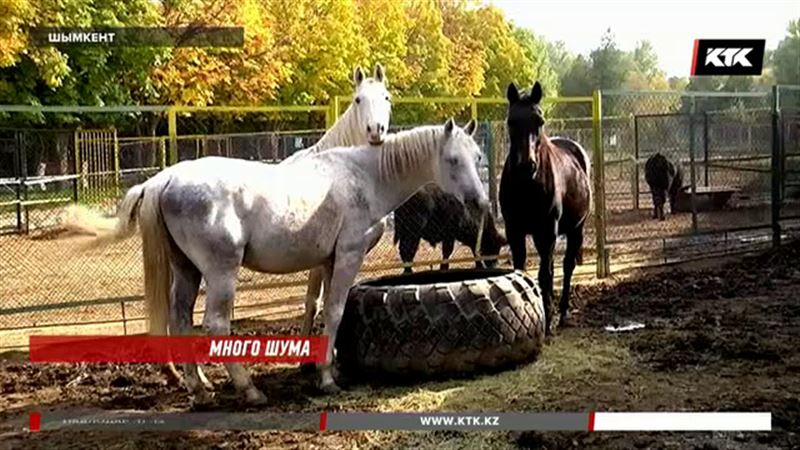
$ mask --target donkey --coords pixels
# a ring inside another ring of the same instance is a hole
[[[645,179],[650,188],[653,202],[653,218],[661,220],[665,220],[664,205],[668,197],[670,205],[670,210],[673,215],[677,196],[682,186],[683,180],[682,172],[679,165],[674,164],[659,152],[648,158],[645,165]]]
[[[576,264],[582,264],[583,229],[591,205],[590,162],[587,153],[578,143],[566,138],[547,137],[543,130],[545,122],[540,104],[543,95],[540,83],[536,81],[530,93],[521,95],[512,82],[507,89],[508,108],[507,119],[510,147],[503,169],[499,192],[501,210],[506,226],[506,235],[511,251],[514,269],[524,271],[526,264],[526,235],[532,235],[540,260],[538,279],[544,300],[546,330],[549,335],[551,328],[553,285],[553,264],[555,244],[558,236],[566,235],[567,247],[563,265],[564,279],[559,308],[561,325],[566,325],[569,318],[569,297],[571,277]]]
[[[442,243],[442,258],[447,261],[454,249],[454,243],[458,241],[468,246],[476,257],[479,221],[475,221],[455,197],[444,192],[437,185],[428,185],[419,191],[394,212],[394,243],[399,245],[400,257],[405,264],[404,273],[412,273],[410,263],[414,260],[421,238],[433,246]],[[496,257],[476,262],[476,267],[494,267],[497,262],[496,258],[506,241],[496,228],[493,215],[489,212],[483,224],[480,255]],[[440,270],[448,270],[450,265],[446,262],[441,262]]]
[[[333,374],[334,344],[348,292],[368,250],[367,236],[371,228],[425,185],[434,182],[463,202],[478,217],[488,211],[488,200],[475,165],[481,151],[474,139],[450,119],[442,126],[426,126],[388,136],[378,150],[370,145],[331,149],[279,167],[244,160],[214,157],[180,162],[161,171],[147,181],[128,190],[118,210],[115,228],[94,238],[98,246],[133,236],[137,221],[142,233],[146,308],[151,334],[165,334],[167,326],[178,334],[190,334],[192,327],[192,313],[202,276],[208,284],[203,326],[209,335],[230,335],[230,312],[234,300],[237,274],[242,266],[265,273],[286,273],[324,267],[324,333],[328,338],[326,362],[320,365],[320,388],[327,393],[339,392]],[[225,364],[236,388],[250,404],[263,404],[267,399],[240,364]],[[197,364],[185,363],[186,384],[198,404],[212,399],[198,378]]]

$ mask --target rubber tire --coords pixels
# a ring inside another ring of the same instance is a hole
[[[480,372],[496,371],[535,360],[541,351],[545,334],[543,304],[537,282],[523,272],[498,269],[464,269],[444,271],[434,271],[387,277],[355,285],[350,291],[336,341],[338,367],[346,376],[359,378],[366,374],[437,376],[455,376]]]

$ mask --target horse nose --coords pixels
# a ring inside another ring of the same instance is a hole
[[[378,128],[380,133],[382,133],[386,131],[386,129],[385,125],[381,124],[379,124]]]
[[[367,132],[370,133],[371,133],[371,126],[369,125],[367,125]]]

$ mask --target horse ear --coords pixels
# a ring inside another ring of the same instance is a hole
[[[446,121],[446,122],[444,126],[445,134],[450,135],[455,127],[455,123],[452,117]]]
[[[360,85],[364,79],[365,78],[364,73],[361,67],[362,66],[357,66],[355,70],[354,71],[353,79],[356,87]]]
[[[385,73],[384,67],[379,63],[376,63],[374,70],[374,77],[377,81],[385,83],[386,78]]]
[[[464,130],[468,135],[473,136],[474,136],[475,133],[477,129],[477,122],[473,119],[472,119],[465,125]]]
[[[541,84],[537,81],[536,81],[532,89],[531,94],[531,99],[534,104],[538,104],[541,100],[543,96],[543,93]]]
[[[513,104],[519,101],[520,97],[519,92],[516,86],[512,81],[508,86],[507,91],[507,98],[510,104]]]

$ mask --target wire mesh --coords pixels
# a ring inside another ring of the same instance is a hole
[[[3,112],[4,117],[34,117],[37,125],[27,126],[22,119],[7,122],[21,125],[0,130],[0,280],[0,348],[24,344],[31,329],[55,329],[76,333],[73,324],[91,324],[90,332],[131,333],[143,331],[141,240],[135,237],[100,250],[77,251],[83,236],[63,236],[58,222],[65,206],[77,200],[112,214],[122,193],[172,163],[213,155],[276,164],[298,150],[314,144],[321,137],[330,118],[325,111],[231,109],[181,110],[176,114],[173,140],[165,109],[101,112],[63,111],[48,113]],[[669,93],[608,93],[602,97],[602,171],[593,171],[604,191],[604,209],[592,211],[603,219],[605,234],[597,236],[595,217],[586,222],[583,263],[576,276],[594,275],[596,241],[605,238],[614,270],[768,245],[771,221],[773,136],[779,136],[780,217],[785,234],[797,229],[793,221],[800,217],[800,88],[779,87],[780,107],[776,116],[770,94],[716,95]],[[366,259],[358,279],[403,271],[405,266],[395,234],[411,231],[421,239],[413,258],[414,269],[475,266],[474,246],[479,225],[449,199],[416,197],[405,206],[416,206],[398,223],[396,214],[391,215],[386,232]],[[492,203],[493,221],[485,223],[481,252],[485,259],[499,243],[493,239],[504,234],[504,223],[498,207],[498,188],[508,147],[505,99],[394,99],[392,131],[424,124],[438,124],[453,116],[462,127],[472,117],[480,122],[475,137],[483,155],[478,168]],[[242,269],[233,317],[285,318],[301,313],[307,273],[269,275]],[[545,131],[551,136],[569,137],[582,145],[594,161],[597,153],[591,100],[547,99]],[[678,212],[666,205],[666,221],[652,218],[652,193],[644,170],[648,159],[659,152],[684,174]],[[498,264],[509,265],[507,247],[501,247]],[[529,268],[539,265],[533,248],[529,245]],[[204,302],[202,291],[196,307],[196,319],[202,313]],[[449,258],[441,242],[455,241]],[[348,106],[345,99],[339,106],[340,113]],[[563,242],[557,243],[557,252],[563,252]]]
[[[621,269],[646,259],[663,262],[721,251],[737,251],[764,238],[769,242],[773,218],[772,208],[773,102],[771,92],[726,93],[678,92],[610,92],[603,96],[603,137],[605,164],[606,216],[606,235],[609,246],[612,266]],[[675,170],[668,175],[667,166],[650,170],[652,179],[674,180],[679,170],[682,178],[675,186],[673,203],[668,188],[657,181],[653,187],[648,182],[648,161],[657,159],[662,155]],[[664,221],[655,216],[656,198],[666,199]],[[793,121],[783,112],[784,128]],[[784,132],[784,142],[795,141]]]

